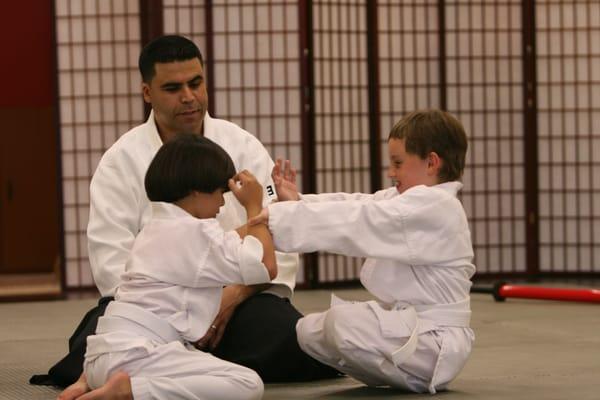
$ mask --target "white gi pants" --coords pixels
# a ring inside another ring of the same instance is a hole
[[[381,327],[381,322],[369,304],[365,302],[337,305],[322,313],[310,314],[299,320],[296,326],[298,341],[302,349],[314,358],[341,371],[370,386],[387,386],[406,389],[416,392],[431,392],[435,393],[435,389],[443,389],[447,382],[433,386],[431,383],[435,373],[442,344],[442,338],[434,331],[419,333],[416,349],[407,361],[397,367],[392,361],[392,355],[407,342],[414,327],[402,326],[403,321],[399,320],[393,334]]]
[[[219,359],[208,353],[187,349],[180,341],[154,346],[148,340],[144,345],[122,351],[105,353],[87,358],[85,364],[85,371],[89,386],[93,389],[102,386],[112,374],[118,371],[126,371],[130,376],[134,400],[159,399],[258,399],[262,398],[264,388],[260,377],[251,369]]]
[[[189,345],[185,346],[178,334],[169,324],[144,309],[126,303],[112,302],[107,308],[106,315],[99,319],[96,334],[87,338],[87,351],[85,356],[84,369],[88,384],[93,389],[100,387],[116,372],[125,371],[130,377],[134,400],[161,399],[179,399],[202,400],[211,399],[252,400],[262,398],[264,387],[261,379],[253,370],[218,358],[210,354],[198,350]]]

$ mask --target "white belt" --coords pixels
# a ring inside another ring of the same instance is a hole
[[[418,342],[418,338],[419,334],[433,330],[439,327],[449,326],[454,327],[469,327],[471,314],[470,307],[470,300],[467,298],[463,300],[455,303],[430,305],[412,305],[400,302],[390,305],[383,304],[375,301],[367,301],[380,320],[380,326],[383,331],[383,318],[387,321],[396,320],[396,316],[390,316],[387,312],[395,310],[402,313],[402,319],[411,329],[407,342],[401,347],[395,350],[391,355],[393,363],[398,366],[405,362],[416,350]],[[331,303],[331,307],[342,304],[348,304],[353,302],[345,301],[332,294]],[[387,331],[393,331],[392,326]],[[382,309],[383,313],[378,312]]]
[[[105,316],[99,319],[96,333],[102,333],[118,331],[135,332],[161,343],[169,343],[175,341],[183,342],[182,338],[178,331],[167,322],[151,312],[132,304],[113,301],[108,306],[106,310]]]
[[[409,326],[414,326],[406,343],[392,353],[392,360],[397,367],[406,361],[416,350],[418,342],[418,334],[432,330],[438,327],[469,327],[471,314],[470,307],[470,300],[467,298],[459,302],[447,304],[425,305],[409,305],[401,303],[394,304],[393,309],[404,310],[403,318],[410,318]]]
[[[471,314],[470,307],[470,299],[467,298],[455,303],[430,305],[415,305],[413,306],[417,313],[419,319],[427,320],[432,322],[437,326],[463,327],[468,328],[470,325]]]
[[[409,307],[404,309],[405,313],[405,317],[411,318],[410,325],[414,326],[408,339],[406,343],[401,347],[395,350],[391,355],[394,365],[399,366],[405,362],[416,350],[418,342],[418,338],[420,330],[420,322],[417,313],[413,307]]]

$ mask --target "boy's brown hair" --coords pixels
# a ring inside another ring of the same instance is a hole
[[[404,139],[406,152],[418,156],[424,160],[430,152],[435,152],[443,160],[438,176],[440,183],[457,180],[461,177],[464,169],[466,153],[468,145],[465,131],[461,123],[449,113],[438,109],[412,111],[393,126],[389,134],[388,141],[392,139]]]

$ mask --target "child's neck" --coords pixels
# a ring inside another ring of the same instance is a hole
[[[196,208],[197,210],[196,202],[194,202],[190,195],[189,195],[185,197],[172,203],[185,211],[191,215],[197,218],[198,218]]]

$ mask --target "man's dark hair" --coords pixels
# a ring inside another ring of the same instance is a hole
[[[203,66],[203,59],[200,51],[194,42],[184,37],[176,35],[165,35],[157,38],[146,44],[139,55],[138,66],[144,83],[149,83],[155,75],[155,63],[166,63],[178,61],[185,61],[197,58]]]
[[[144,184],[148,198],[152,201],[173,202],[180,200],[194,191],[205,193],[212,193],[218,189],[228,190],[228,180],[236,174],[234,163],[224,149],[209,139],[195,134],[179,134],[173,139],[165,143],[159,150],[152,161],[146,173]]]
[[[418,110],[408,114],[395,124],[390,133],[388,139],[404,139],[406,152],[417,155],[424,160],[430,152],[436,152],[442,160],[442,165],[438,174],[438,178],[440,183],[456,180],[460,179],[464,170],[466,154],[468,146],[466,134],[463,126],[460,121],[446,111],[436,109]]]

